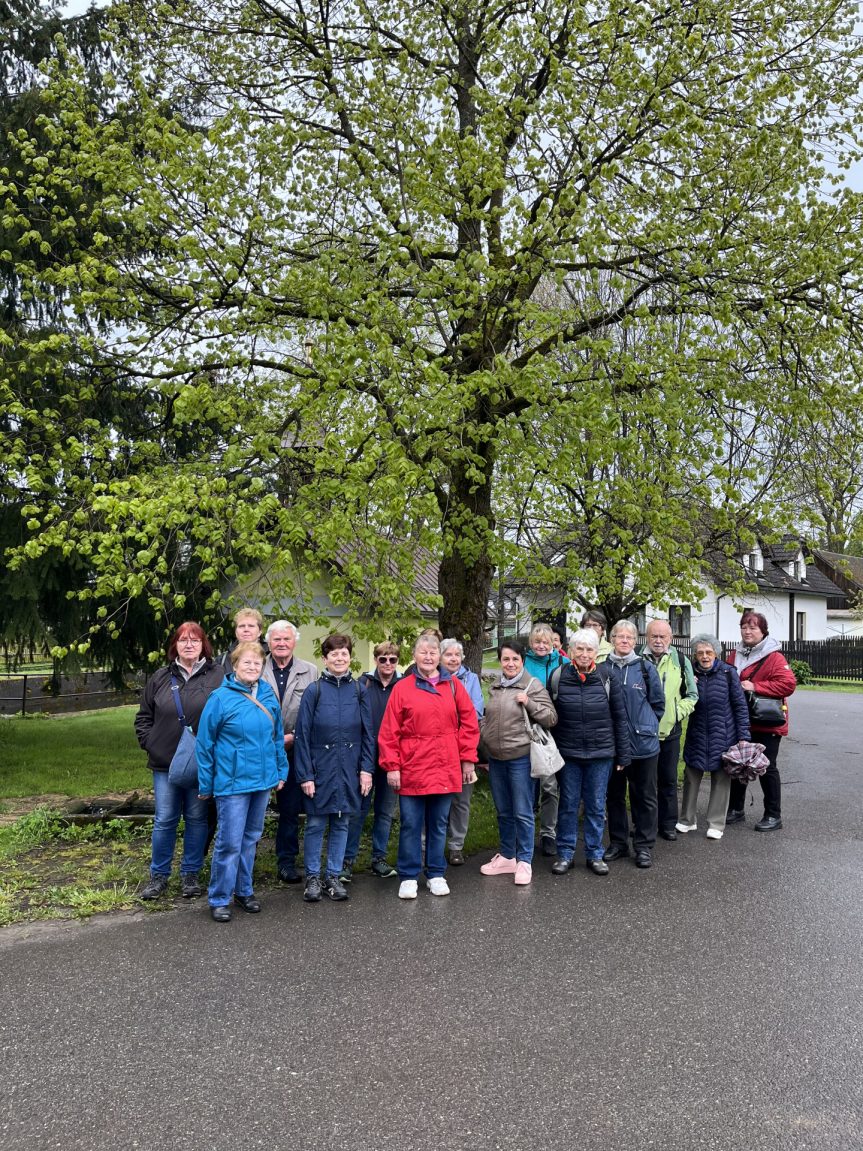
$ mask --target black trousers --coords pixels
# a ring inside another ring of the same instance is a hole
[[[290,755],[288,778],[283,788],[276,792],[276,805],[278,812],[278,819],[275,843],[277,862],[278,867],[294,867],[299,850],[299,817],[303,810],[303,793],[294,771]]]
[[[657,774],[658,754],[646,758],[634,759],[629,766],[622,771],[612,770],[607,796],[608,824],[610,844],[619,846],[628,850],[629,826],[626,804],[627,784],[635,834],[633,844],[635,850],[653,850],[657,834]]]
[[[764,816],[770,818],[781,818],[781,780],[777,765],[777,761],[781,735],[762,732],[752,732],[752,741],[763,744],[769,763],[764,775],[759,777],[764,799]],[[747,785],[732,779],[729,810],[743,811],[745,805]]]
[[[661,741],[657,769],[657,779],[658,827],[660,831],[674,831],[679,816],[678,801],[678,766],[680,754],[680,730]]]

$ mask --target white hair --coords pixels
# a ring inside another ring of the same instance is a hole
[[[582,644],[590,647],[593,651],[598,651],[599,647],[599,636],[593,628],[581,628],[574,632],[569,641],[568,650],[573,652],[577,644]]]
[[[300,638],[300,634],[299,630],[294,624],[287,620],[282,619],[272,622],[268,628],[265,637],[266,642],[269,644],[270,638],[273,632],[288,629],[292,630],[296,643]]]
[[[440,650],[442,655],[451,650],[457,650],[460,657],[464,658],[464,648],[460,641],[454,638],[445,638],[440,645]]]
[[[627,619],[622,619],[615,623],[611,631],[611,638],[613,639],[617,633],[624,630],[629,632],[636,640],[638,635],[638,630],[635,624],[631,621]]]

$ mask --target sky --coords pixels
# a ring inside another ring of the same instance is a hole
[[[61,11],[64,15],[71,16],[78,15],[86,11],[90,6],[106,7],[110,0],[71,0],[67,3],[60,5]],[[847,178],[847,185],[855,191],[863,191],[863,160],[853,166],[849,171]]]

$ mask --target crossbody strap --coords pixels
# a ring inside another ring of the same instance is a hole
[[[241,692],[242,695],[256,705],[259,709],[263,711],[270,721],[273,731],[275,728],[275,721],[271,712],[252,695],[248,693]]]
[[[180,697],[179,684],[175,676],[171,675],[171,688],[178,716],[179,722],[184,726],[189,726],[186,722],[184,711]]]

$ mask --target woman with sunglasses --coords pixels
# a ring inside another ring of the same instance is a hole
[[[397,876],[397,870],[386,861],[389,839],[397,804],[397,796],[388,785],[386,774],[379,766],[377,740],[384,714],[393,686],[401,677],[397,669],[399,658],[399,646],[391,641],[385,641],[377,644],[373,650],[375,666],[371,672],[363,673],[359,681],[362,690],[367,692],[371,707],[375,762],[372,792],[363,797],[360,811],[351,817],[343,869],[340,878],[343,883],[352,881],[353,867],[358,854],[361,835],[367,814],[373,802],[374,808],[372,831],[372,855],[371,870],[377,877],[390,878]]]

